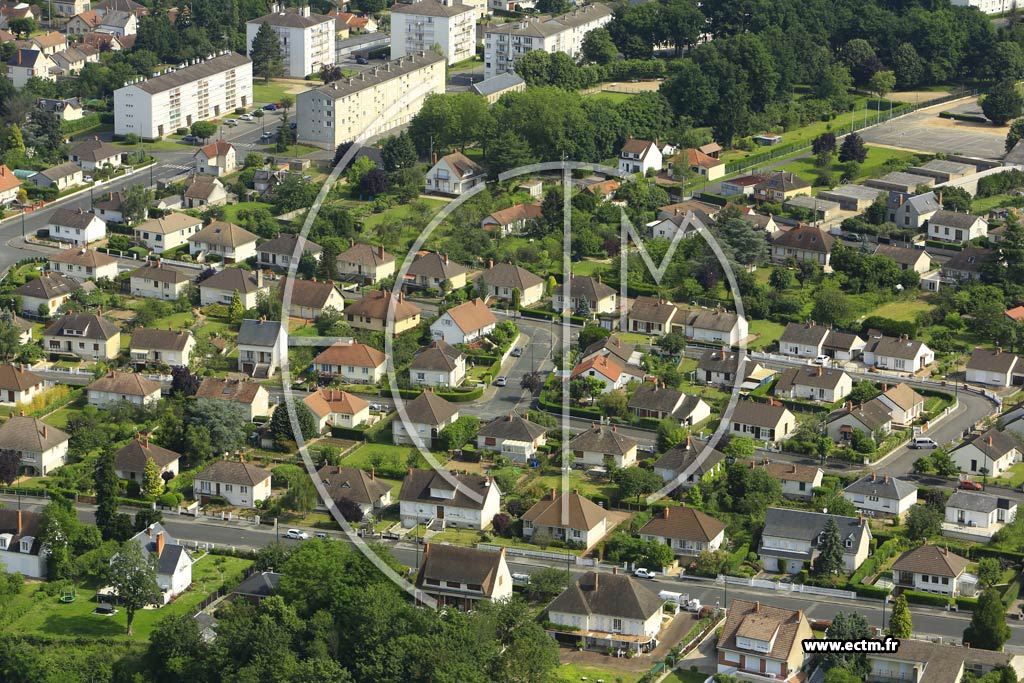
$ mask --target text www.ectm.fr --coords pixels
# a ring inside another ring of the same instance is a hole
[[[801,642],[805,654],[828,653],[894,653],[898,651],[900,643],[899,639],[886,636],[884,639],[861,639],[847,640],[825,639],[806,639]]]

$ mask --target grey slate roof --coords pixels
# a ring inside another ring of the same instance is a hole
[[[809,542],[814,545],[819,535],[824,529],[829,519],[835,520],[842,539],[850,538],[854,542],[854,546],[844,550],[852,554],[856,554],[861,543],[867,543],[871,537],[870,528],[863,519],[785,508],[769,508],[766,512],[762,535]],[[776,554],[776,549],[765,549],[767,553]]]
[[[414,399],[405,403],[405,409],[410,421],[417,424],[439,425],[445,422],[458,412],[457,406],[438,396],[431,391],[424,391]]]
[[[0,447],[17,451],[39,453],[44,452],[61,443],[69,440],[69,436],[64,432],[54,427],[46,425],[43,421],[36,418],[21,416],[12,416],[8,421],[0,425]]]
[[[811,322],[806,324],[796,323],[789,323],[780,338],[779,341],[780,346],[785,343],[816,346],[824,342],[829,333],[829,328]]]
[[[161,468],[166,467],[180,458],[179,454],[156,444],[146,439],[135,438],[115,454],[115,469],[123,471],[144,472],[147,461],[151,459]]]
[[[411,370],[425,370],[450,372],[455,369],[457,361],[464,354],[460,351],[443,340],[433,342],[418,352],[410,365]]]
[[[302,239],[302,249],[299,253],[301,254],[307,252],[314,254],[322,253],[322,248],[317,244],[313,242],[292,234],[281,234],[276,237],[260,244],[257,248],[257,252],[269,253],[292,256],[295,252],[297,243]]]
[[[637,441],[617,431],[615,427],[606,427],[602,425],[596,425],[590,429],[585,430],[571,439],[567,449],[575,451],[595,452],[607,455],[623,455],[637,446]]]
[[[498,75],[489,79],[486,79],[471,86],[471,90],[477,94],[484,96],[491,95],[525,83],[521,76],[515,73],[510,71]]]
[[[15,289],[13,293],[19,296],[26,296],[39,299],[49,299],[70,294],[82,287],[77,281],[61,273],[47,272],[29,281]]]
[[[986,349],[982,347],[975,347],[969,360],[966,365],[967,369],[988,372],[1008,373],[1014,366],[1018,360],[1018,356],[1012,353],[1004,352],[1000,349],[994,350]]]
[[[385,63],[374,71],[363,72],[359,76],[341,79],[315,89],[316,93],[321,96],[333,99],[340,99],[390,80],[398,78],[436,62],[445,60],[443,56],[431,51],[426,51],[425,56],[411,55]],[[299,97],[307,94],[302,92]]]
[[[542,279],[533,273],[519,266],[508,263],[497,263],[487,270],[483,272],[481,276],[488,285],[495,287],[517,288],[522,292],[529,288],[543,283]]]
[[[163,551],[156,560],[156,569],[158,574],[168,575],[173,573],[182,554],[186,554],[184,549],[169,533],[160,523],[154,523],[144,530],[139,532],[130,540],[139,544],[144,557],[148,559],[157,553],[157,534],[164,533],[164,546]]]
[[[599,353],[610,356],[623,365],[627,365],[635,350],[633,345],[624,342],[616,335],[611,335],[588,346],[581,355],[581,358],[586,358],[594,354]]]
[[[984,513],[990,513],[995,510],[1000,509],[1008,510],[1012,507],[1016,506],[1016,502],[1009,499],[972,491],[956,490],[947,501],[946,507]]]
[[[422,561],[415,580],[415,586],[429,592],[432,588],[436,590],[443,590],[447,582],[469,585],[480,586],[485,595],[492,595],[505,551],[495,551],[433,543],[427,543],[424,549]],[[429,579],[433,584],[425,582]]]
[[[843,492],[848,492],[897,500],[901,500],[916,493],[917,487],[911,483],[891,476],[872,473],[864,476],[845,488]]]
[[[73,337],[98,340],[107,340],[119,334],[119,327],[99,316],[92,314],[68,314],[59,318],[44,329],[44,336],[61,336],[70,331]]]
[[[892,421],[891,410],[877,398],[874,398],[861,405],[849,407],[845,406],[835,411],[829,415],[828,422],[832,422],[846,415],[851,414],[866,427],[873,431]]]
[[[403,480],[399,496],[400,501],[431,503],[478,510],[482,509],[488,489],[496,486],[486,476],[472,474],[452,474],[460,485],[454,487],[445,476],[433,470],[411,469]],[[438,490],[454,491],[454,496],[450,498],[439,498],[431,496],[431,488]],[[472,498],[470,492],[475,494]]]
[[[211,481],[215,482],[240,485],[254,486],[261,483],[271,477],[271,473],[249,463],[236,461],[220,460],[214,462],[193,477],[196,480]]]
[[[271,347],[278,343],[278,339],[282,329],[280,321],[246,319],[242,321],[237,338],[237,343],[241,345],[247,345]]]
[[[609,574],[590,571],[586,573],[559,595],[548,607],[548,612],[561,612],[571,614],[588,614],[630,619],[646,620],[661,611],[664,601],[651,590],[626,574]]]
[[[954,453],[968,445],[972,445],[988,457],[992,459],[998,459],[1015,449],[1020,450],[1021,446],[1017,439],[1009,433],[992,428],[984,433],[971,436],[962,444],[953,450]]]
[[[964,229],[969,229],[977,220],[984,220],[980,217],[966,213],[943,210],[939,210],[933,214],[929,221],[932,224]]]
[[[281,574],[269,571],[255,572],[237,586],[231,591],[233,595],[238,595],[249,597],[265,598],[276,593],[279,585]]]
[[[568,298],[583,297],[590,302],[597,302],[603,299],[614,295],[615,291],[609,286],[594,278],[585,276],[574,276],[569,279],[569,288],[570,294]],[[565,283],[556,285],[552,293],[553,296],[564,295],[566,287]]]
[[[775,387],[775,393],[787,391],[797,386],[804,386],[834,390],[846,375],[844,371],[831,368],[823,368],[819,366],[802,366],[789,368],[782,372]]]
[[[941,205],[938,201],[937,197],[934,192],[929,192],[925,193],[908,198],[905,202],[911,205],[919,214],[924,213],[935,212],[941,209]]]
[[[260,291],[255,273],[235,268],[226,268],[202,281],[199,285],[201,289],[206,288],[229,292],[237,291],[242,294],[246,294]]]
[[[136,87],[150,94],[155,94],[174,89],[182,86],[240,66],[252,62],[249,58],[234,52],[229,53],[153,78],[126,87]]]
[[[356,468],[341,467],[329,465],[324,465],[317,473],[335,504],[344,499],[360,504],[373,505],[392,489],[390,485],[371,474]]]
[[[785,406],[759,402],[747,399],[743,399],[737,402],[732,418],[733,423],[747,424],[767,428],[775,428],[787,410]]]
[[[131,338],[130,348],[182,351],[193,336],[189,330],[181,331],[139,328],[134,331]]]
[[[654,464],[653,468],[671,470],[677,474],[682,472],[692,464],[704,448],[704,444],[694,439],[687,439],[664,453]],[[710,471],[725,459],[724,453],[717,449],[712,449],[695,474],[702,475]]]
[[[481,428],[478,433],[479,436],[492,437],[498,439],[507,439],[517,441],[531,442],[547,432],[547,428],[514,414],[499,416]]]
[[[662,387],[657,383],[645,383],[637,388],[627,405],[629,409],[647,410],[670,413],[675,410],[682,396],[682,392],[671,388]]]

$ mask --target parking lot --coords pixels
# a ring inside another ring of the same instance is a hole
[[[965,122],[939,118],[938,114],[946,110],[966,114],[982,115],[975,98],[971,97],[925,109],[865,130],[861,134],[865,141],[910,150],[931,153],[961,154],[998,160],[1004,153],[1004,144],[1007,128],[984,123]]]

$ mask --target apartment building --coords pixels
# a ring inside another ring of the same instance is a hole
[[[445,4],[437,0],[422,0],[408,4],[399,2],[391,8],[391,59],[413,55],[431,50],[437,44],[449,65],[472,57],[475,53],[475,28],[477,12],[473,7],[461,3]]]
[[[409,122],[422,106],[424,99],[431,93],[445,93],[445,58],[431,51],[423,51],[376,66],[353,77],[343,79],[299,94],[296,98],[297,137],[300,142],[332,150],[342,143],[382,133]]]
[[[591,30],[602,27],[612,20],[612,10],[603,4],[593,4],[574,9],[569,12],[543,21],[535,19],[508,23],[491,27],[484,33],[485,43],[484,57],[485,65],[485,80],[514,69],[514,64],[522,55],[535,50],[544,50],[550,53],[564,52],[574,59],[580,57],[584,36]]]
[[[252,102],[252,62],[248,57],[229,51],[225,51],[202,60],[197,59],[177,69],[169,69],[148,79],[140,77],[114,92],[115,135],[135,134],[145,139],[156,139],[192,125],[196,121],[215,119],[232,112],[236,108],[249,106]]]
[[[258,31],[265,22],[277,35],[281,48],[284,77],[300,79],[317,72],[325,65],[333,65],[335,60],[335,17],[318,14],[311,14],[309,6],[286,8],[275,3],[271,7],[271,13],[246,22],[247,53],[251,53],[253,42]]]

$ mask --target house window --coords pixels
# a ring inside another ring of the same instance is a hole
[[[233,486],[230,484],[224,484],[224,491],[227,492],[233,492]]]
[[[622,620],[619,618],[613,618],[612,623],[612,630],[619,633],[622,629]]]

